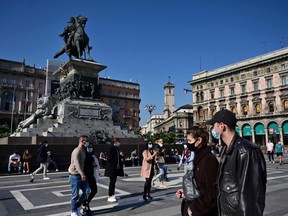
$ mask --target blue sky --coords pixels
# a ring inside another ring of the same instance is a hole
[[[101,71],[100,76],[127,81],[139,82],[141,89],[141,102],[140,107],[141,125],[145,124],[149,117],[149,113],[143,108],[148,104],[153,104],[157,107],[153,114],[159,114],[163,112],[164,94],[163,86],[170,76],[175,85],[175,108],[192,103],[192,93],[183,93],[183,88],[191,88],[187,82],[191,80],[193,74],[203,70],[210,70],[240,61],[288,46],[288,0],[282,0],[163,0],[58,0],[0,0],[1,5],[0,10],[1,25],[0,38],[0,58],[16,61],[21,61],[25,58],[27,64],[45,68],[47,59],[52,58],[63,44],[63,40],[58,36],[63,30],[70,16],[83,15],[87,17],[86,32],[90,38],[91,54],[95,61],[107,66],[107,70]],[[62,61],[67,61],[69,57],[65,54],[58,59]]]

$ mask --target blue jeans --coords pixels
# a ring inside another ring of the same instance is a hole
[[[20,172],[21,170],[22,164],[20,161],[18,164],[8,163],[8,171],[9,173],[14,170],[14,167],[17,167],[17,171]]]
[[[87,197],[89,190],[88,182],[87,180],[83,181],[82,180],[80,175],[69,175],[69,182],[71,186],[71,191],[72,195],[71,202],[71,209],[73,212],[77,212],[77,210],[81,205]],[[79,198],[79,192],[80,188],[82,190],[82,194]]]

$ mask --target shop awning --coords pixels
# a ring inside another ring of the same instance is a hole
[[[246,125],[243,126],[242,130],[243,134],[241,135],[246,136],[252,136],[252,133],[251,126],[246,124]]]
[[[265,128],[263,124],[260,123],[256,125],[255,128],[255,135],[265,135]]]
[[[282,127],[283,129],[283,133],[287,135],[288,133],[288,122],[285,122]]]
[[[279,134],[279,128],[277,123],[273,122],[269,124],[268,127],[268,133],[271,134]]]

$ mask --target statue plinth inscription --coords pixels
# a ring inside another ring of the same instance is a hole
[[[79,110],[79,117],[86,117],[88,116],[92,118],[100,118],[100,111],[99,109],[87,108],[80,107]]]

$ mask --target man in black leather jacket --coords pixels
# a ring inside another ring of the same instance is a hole
[[[218,189],[219,189],[217,201],[219,215],[223,216],[240,215],[258,216],[263,215],[265,205],[266,185],[267,181],[266,164],[263,154],[259,148],[247,140],[241,137],[236,133],[235,128],[237,120],[234,113],[228,110],[221,110],[214,115],[211,120],[206,122],[207,125],[212,125],[212,135],[215,138],[221,139],[225,145],[222,150],[221,158],[218,175]]]

